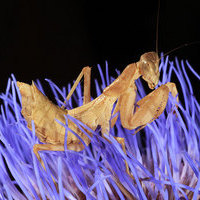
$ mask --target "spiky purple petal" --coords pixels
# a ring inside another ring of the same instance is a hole
[[[199,81],[200,77],[187,61],[179,63],[177,58],[172,62],[162,57],[160,67],[161,76],[158,87],[163,84],[170,81],[172,76],[178,78],[176,83],[181,89],[178,95],[182,95],[182,100],[178,105],[178,109],[175,107],[176,101],[170,94],[166,109],[162,115],[156,120],[150,124],[148,124],[144,130],[134,135],[134,130],[127,130],[122,127],[119,118],[114,129],[110,129],[110,136],[105,136],[111,143],[101,136],[99,127],[96,131],[91,130],[83,123],[68,115],[66,117],[66,124],[59,123],[69,130],[67,126],[67,121],[71,120],[91,139],[91,143],[89,147],[79,138],[81,142],[85,145],[85,150],[78,152],[71,151],[66,148],[64,152],[41,151],[40,154],[44,162],[46,171],[41,166],[33,152],[33,144],[40,143],[34,131],[30,131],[26,126],[26,122],[21,114],[21,98],[14,75],[9,78],[5,94],[0,95],[3,102],[1,106],[0,125],[0,198],[3,199],[65,199],[65,198],[73,200],[80,199],[84,196],[88,199],[115,199],[113,198],[127,199],[127,190],[132,197],[139,199],[155,199],[159,196],[162,199],[178,199],[183,196],[186,199],[196,199],[200,197],[200,193],[199,189],[200,183],[199,178],[200,156],[200,107],[198,99],[196,99],[192,85],[187,73],[189,69]],[[47,79],[51,88],[58,105],[62,106],[67,93],[70,91],[71,84],[68,84],[68,88],[64,88],[60,89],[55,83]],[[100,95],[103,89],[115,79],[108,74],[108,65],[106,61],[106,74],[105,79],[101,68],[98,64],[101,80],[101,84],[95,79],[96,90],[97,96]],[[80,83],[72,97],[78,106],[82,105],[82,93]],[[121,147],[113,136],[125,137],[127,156],[123,151]],[[146,94],[141,81],[137,80],[138,95],[137,100],[143,98]],[[125,160],[128,163],[133,179],[126,173]],[[35,84],[44,93],[41,83],[37,80]],[[66,104],[67,109],[72,107],[71,99]],[[85,129],[93,133],[93,137],[90,137]],[[65,147],[67,147],[66,143],[67,135],[66,133],[65,143]],[[74,132],[77,137],[79,136]]]

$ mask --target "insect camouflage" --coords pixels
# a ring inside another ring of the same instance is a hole
[[[135,82],[138,78],[142,77],[147,82],[150,89],[154,89],[157,85],[159,80],[159,63],[160,59],[157,52],[148,52],[141,56],[139,61],[128,65],[118,77],[108,86],[103,90],[102,94],[95,99],[91,101],[90,89],[91,75],[91,67],[84,67],[74,84],[66,99],[68,101],[72,95],[83,76],[84,79],[83,105],[79,107],[69,110],[58,106],[51,102],[47,97],[42,94],[33,82],[32,85],[20,82],[17,82],[22,98],[22,114],[27,122],[28,129],[32,130],[32,120],[34,121],[35,131],[36,135],[43,144],[34,144],[33,151],[44,168],[44,164],[39,154],[39,151],[47,150],[50,151],[65,151],[65,127],[60,124],[57,120],[65,124],[66,120],[65,116],[69,115],[80,121],[94,131],[99,125],[101,128],[102,137],[109,134],[110,128],[114,126],[118,117],[117,113],[119,113],[122,126],[127,129],[131,130],[140,127],[137,131],[143,128],[161,115],[165,108],[168,100],[170,91],[173,97],[177,97],[177,92],[176,85],[171,82],[166,83],[153,91],[142,99],[136,102],[136,98],[137,88]],[[67,146],[67,150],[81,151],[85,148],[82,143],[70,130],[79,135],[86,145],[90,145],[90,139],[79,129],[75,123],[68,119]],[[126,153],[126,150],[124,138],[118,137],[114,137],[122,146],[124,152]],[[125,162],[127,173],[130,175],[128,164]],[[91,137],[93,134],[86,130]],[[116,102],[116,105],[113,112],[112,111]]]

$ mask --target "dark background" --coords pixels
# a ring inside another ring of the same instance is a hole
[[[144,1],[133,1],[129,3],[126,1],[116,1],[112,4],[111,1],[72,1],[67,0],[63,1],[49,0],[47,1],[7,0],[0,5],[0,88],[0,92],[4,92],[8,78],[12,72],[16,76],[17,80],[30,83],[37,78],[41,80],[48,78],[52,80],[60,86],[63,86],[77,77],[82,68],[87,65],[93,66],[93,70],[92,77],[96,77],[97,70],[95,66],[99,62],[103,67],[106,59],[109,63],[111,74],[115,68],[122,70],[129,63],[138,61],[141,54],[150,51],[155,51],[156,35],[156,23],[158,0]],[[182,1],[169,0],[161,1],[159,23],[159,52],[163,51],[166,52],[180,45],[196,41],[200,41],[200,7],[197,1],[182,0]],[[181,49],[169,55],[173,59],[176,55],[181,59],[188,59],[194,69],[200,73],[200,44],[196,44]],[[194,87],[198,88],[197,78],[193,83]]]

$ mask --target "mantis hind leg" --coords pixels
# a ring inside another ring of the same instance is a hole
[[[90,102],[91,100],[90,90],[91,84],[90,86],[91,78],[91,68],[87,66],[88,67],[84,67],[74,83],[68,95],[67,96],[66,100],[68,101],[71,97],[75,90],[82,78],[84,75],[84,91],[83,104],[86,104]],[[66,102],[67,101],[63,102],[66,103]],[[63,105],[62,108],[64,107]]]
[[[44,163],[41,158],[39,154],[39,151],[46,151],[44,150],[51,151],[64,151],[64,145],[47,144],[35,144],[33,147],[33,151],[40,162],[43,168],[45,169]]]
[[[39,154],[39,151],[65,151],[64,146],[64,144],[35,144],[33,147],[33,151],[40,162],[43,168],[45,169],[44,163],[41,158]],[[67,145],[67,149],[69,150],[80,151],[84,149],[84,145],[83,144],[71,143]]]
[[[40,162],[45,171],[46,171],[46,169],[44,163],[39,154],[39,151],[62,151],[66,150],[64,148],[64,144],[35,144],[33,147],[33,151],[37,158]],[[79,144],[71,144],[67,145],[68,149],[73,149],[71,150],[79,151],[83,149],[84,147],[83,145]],[[53,181],[55,185],[58,192],[59,192],[58,186],[53,176],[51,175]]]

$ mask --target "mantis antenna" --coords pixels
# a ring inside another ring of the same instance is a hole
[[[162,58],[167,55],[171,54],[171,53],[180,49],[184,47],[187,47],[191,45],[200,43],[200,41],[193,41],[195,42],[186,43],[178,46],[170,50],[160,57],[159,60],[160,62],[161,58]],[[157,20],[156,27],[156,52],[158,55],[158,44],[159,28],[159,24],[160,8],[160,0],[158,0],[158,5],[157,14],[157,18],[156,22]]]
[[[171,50],[170,50],[160,57],[159,60],[162,60],[160,59],[167,55],[171,54],[171,53],[180,49],[184,47],[188,47],[188,46],[200,43],[200,41],[195,41],[193,42],[187,43],[180,45],[175,48],[174,48]]]
[[[156,52],[158,55],[158,41],[159,31],[158,30],[159,26],[159,22],[160,8],[160,0],[158,0],[158,7],[157,14],[157,18],[156,22],[157,20],[156,29]]]

